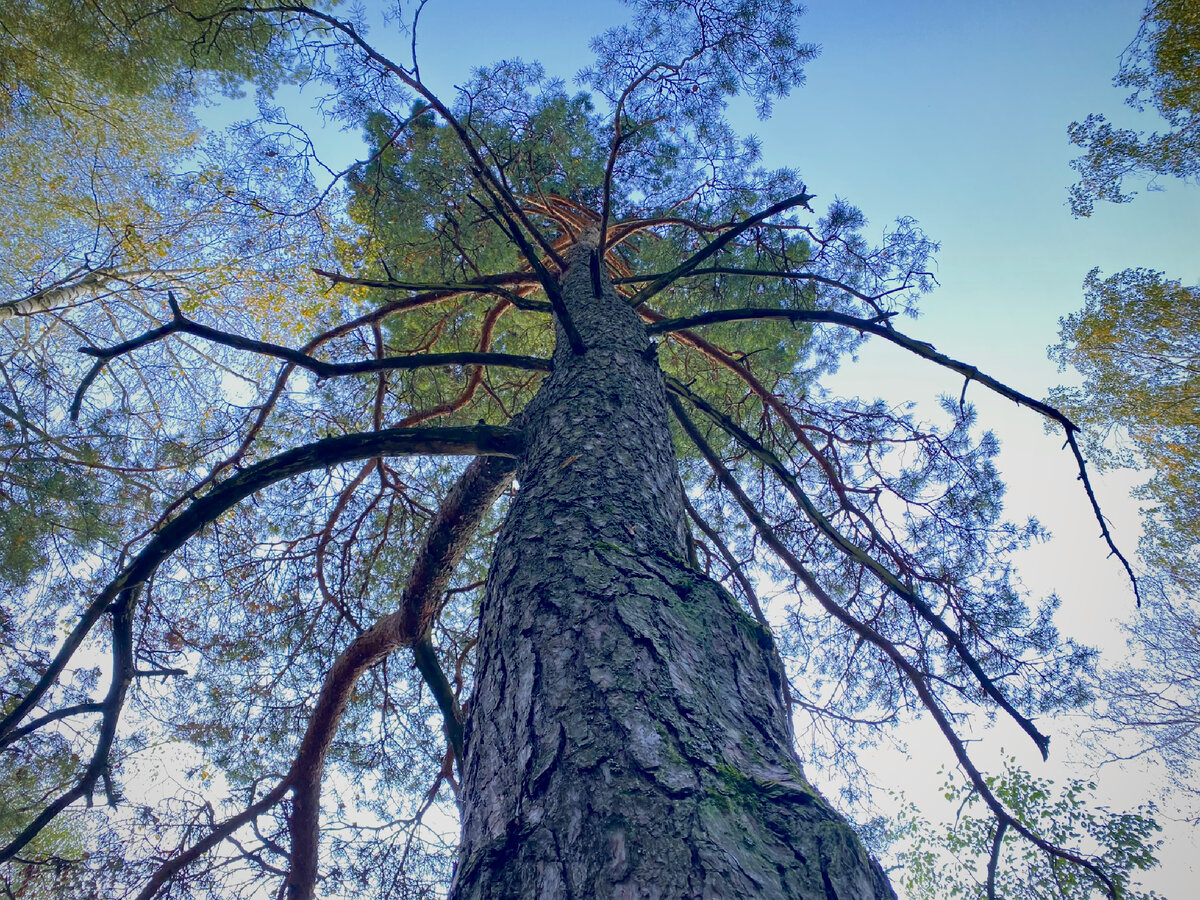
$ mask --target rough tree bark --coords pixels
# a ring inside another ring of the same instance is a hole
[[[724,590],[689,564],[682,492],[674,457],[662,378],[642,324],[629,304],[617,296],[586,244],[571,249],[561,287],[566,309],[588,350],[574,353],[560,326],[553,371],[522,417],[527,443],[517,471],[519,489],[497,543],[481,616],[477,678],[467,722],[462,845],[451,900],[518,898],[808,898],[823,900],[895,897],[885,877],[845,822],[807,782],[792,748],[789,715],[781,690],[782,670],[771,638]]]

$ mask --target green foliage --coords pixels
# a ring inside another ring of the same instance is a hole
[[[53,554],[77,555],[80,550],[91,547],[113,533],[104,519],[105,508],[96,482],[75,470],[47,471],[46,467],[23,461],[10,468],[5,477],[6,504],[0,511],[0,582],[10,590],[22,588],[35,572],[45,566]],[[59,544],[52,553],[47,545],[52,542]],[[75,553],[70,553],[64,545],[73,545]]]
[[[1200,715],[1200,655],[1194,599],[1200,584],[1200,520],[1196,515],[1200,469],[1200,290],[1153,270],[1129,269],[1103,279],[1095,268],[1085,278],[1085,309],[1060,321],[1060,342],[1049,350],[1062,369],[1069,365],[1084,376],[1080,388],[1059,388],[1051,399],[1083,426],[1082,443],[1103,469],[1120,466],[1151,471],[1150,479],[1133,493],[1145,502],[1140,550],[1147,570],[1142,578],[1148,600],[1128,629],[1131,657],[1101,674],[1096,690],[1103,701],[1093,735],[1107,756],[1149,755],[1163,760],[1173,785],[1191,794]],[[1200,172],[1200,4],[1193,0],[1149,0],[1137,35],[1123,55],[1116,85],[1134,89],[1127,102],[1138,110],[1152,106],[1171,127],[1167,132],[1147,135],[1114,127],[1098,115],[1070,127],[1071,140],[1086,149],[1086,155],[1071,163],[1082,178],[1072,189],[1071,202],[1075,215],[1089,215],[1096,201],[1126,202],[1133,197],[1122,189],[1124,177],[1170,175],[1193,180]]]
[[[989,786],[1019,822],[1060,847],[1082,847],[1109,878],[1116,893],[1111,894],[1097,875],[1075,861],[1050,856],[1009,826],[1004,833],[997,857],[992,896],[1009,900],[1087,900],[1107,896],[1115,900],[1152,900],[1160,895],[1135,888],[1136,874],[1153,867],[1159,842],[1153,836],[1161,829],[1154,820],[1154,806],[1142,807],[1131,813],[1112,812],[1095,806],[1092,783],[1074,780],[1060,786],[1034,775],[1008,759],[1003,774],[986,779]],[[994,817],[971,786],[950,779],[943,787],[944,798],[958,809],[953,823],[932,823],[910,803],[891,824],[890,839],[901,841],[898,857],[901,883],[913,900],[980,899],[988,898],[988,872],[998,827]]]
[[[249,78],[268,85],[291,73],[294,58],[284,54],[277,22],[270,17],[226,13],[227,5],[213,0],[187,0],[163,5],[140,0],[105,0],[104,4],[69,0],[30,0],[6,7],[0,32],[0,121],[7,117],[82,116],[101,120],[106,114],[102,96],[143,97],[169,92],[179,98],[209,72],[215,75],[225,90],[236,90]]]
[[[591,42],[598,61],[583,73],[587,84],[614,103],[633,84],[635,96],[644,85],[642,104],[657,96],[659,106],[694,122],[711,117],[742,89],[753,99],[761,116],[769,115],[771,102],[803,83],[803,66],[817,55],[815,46],[799,42],[796,26],[804,7],[790,0],[739,0],[733,4],[707,0],[694,4],[695,16],[687,15],[689,5],[667,0],[623,0],[636,11],[634,23],[609,29]],[[631,119],[640,123],[641,116],[631,110]]]
[[[445,106],[404,70],[363,49],[358,31],[300,9],[286,19],[248,7],[214,19],[207,0],[151,8],[123,0],[81,5],[45,0],[14,16],[0,67],[8,98],[0,177],[14,192],[0,269],[11,297],[81,288],[45,310],[5,304],[3,370],[3,576],[24,587],[1,612],[5,641],[0,696],[8,709],[41,677],[54,647],[103,584],[156,532],[233,471],[318,438],[417,424],[512,423],[538,387],[543,371],[451,364],[318,380],[246,340],[270,340],[330,362],[354,363],[460,350],[551,356],[556,334],[545,289],[530,271],[606,220],[608,272],[626,297],[782,197],[807,194],[797,172],[762,170],[755,140],[738,138],[720,116],[729,97],[744,90],[761,110],[799,82],[812,49],[796,40],[794,2],[635,1],[636,24],[605,32],[583,80],[593,93],[571,93],[532,64],[511,60],[480,68]],[[1079,704],[1090,654],[1054,631],[1054,599],[1033,603],[1013,574],[1008,555],[1042,536],[1036,522],[1007,522],[993,436],[977,433],[972,409],[948,400],[936,424],[876,401],[829,396],[819,382],[865,339],[855,328],[765,319],[702,326],[692,335],[660,335],[654,350],[665,373],[691,386],[779,459],[842,541],[820,534],[765,464],[710,422],[701,427],[782,540],[837,596],[837,603],[906,657],[952,716],[975,706],[980,679],[926,619],[844,549],[850,543],[902,577],[1014,703],[1030,713]],[[325,680],[357,637],[395,609],[428,527],[464,466],[444,459],[375,459],[315,470],[267,488],[215,520],[158,567],[137,601],[133,644],[137,669],[111,777],[146,744],[186,758],[166,799],[148,798],[136,820],[113,818],[121,840],[100,856],[120,863],[124,890],[288,771]],[[453,851],[420,823],[432,803],[451,815],[439,711],[406,656],[396,655],[366,672],[330,733],[323,798],[322,892],[426,895],[447,878]],[[932,243],[907,219],[870,241],[863,213],[839,200],[822,215],[798,208],[753,227],[641,307],[649,320],[747,308],[825,313],[890,325],[929,289]],[[792,695],[827,737],[813,758],[843,764],[858,740],[921,709],[920,701],[891,658],[812,604],[794,603],[778,640],[796,675]],[[298,72],[329,89],[326,108],[367,131],[367,159],[327,192],[318,186],[309,139],[264,100],[258,121],[202,136],[179,92],[187,86],[204,99],[252,77],[265,87]],[[704,546],[704,569],[754,603],[735,565],[772,587],[802,586],[771,559],[694,448],[679,441],[688,496],[729,547]],[[470,695],[479,602],[503,502],[485,518],[435,611],[431,640],[460,701]],[[196,865],[171,886],[177,894],[227,896],[278,878],[288,864],[289,813],[276,806],[215,866]],[[47,795],[71,780],[95,739],[86,713],[55,720],[38,765]],[[99,673],[77,664],[65,670],[34,715],[98,699]],[[98,373],[73,423],[68,411],[94,360],[75,351],[141,340]],[[166,332],[168,291],[209,336]],[[536,252],[518,247],[511,215],[545,242]],[[85,659],[111,648],[103,626],[82,644]],[[29,74],[42,58],[62,63],[42,89]],[[52,160],[36,179],[20,180],[41,155]],[[58,97],[105,99],[77,111]],[[345,272],[332,288],[316,266]]]
[[[1155,272],[1134,268],[1103,279],[1095,269],[1085,279],[1085,308],[1060,322],[1060,343],[1051,348],[1052,356],[1064,367],[1069,365],[1083,375],[1084,383],[1080,388],[1059,388],[1052,399],[1085,428],[1083,439],[1090,454],[1104,466],[1146,467],[1155,473],[1137,493],[1151,504],[1146,510],[1147,531],[1143,543],[1143,555],[1152,567],[1187,579],[1192,550],[1200,544],[1200,523],[1195,514],[1200,498],[1200,291]]]
[[[1081,179],[1071,190],[1071,208],[1076,216],[1090,216],[1096,201],[1128,202],[1134,195],[1123,191],[1123,180],[1130,176],[1149,177],[1164,175],[1193,180],[1200,172],[1200,3],[1195,0],[1148,0],[1137,35],[1123,54],[1115,85],[1134,90],[1126,102],[1138,111],[1151,107],[1169,124],[1169,131],[1147,134],[1115,127],[1101,115],[1092,114],[1070,126],[1069,135],[1072,143],[1085,149],[1085,155],[1071,163]]]

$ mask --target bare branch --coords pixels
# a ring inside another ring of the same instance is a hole
[[[136,586],[123,590],[112,608],[112,661],[113,671],[109,690],[101,706],[101,719],[99,733],[90,761],[73,786],[49,804],[0,851],[0,864],[9,861],[68,806],[80,799],[86,799],[90,806],[97,783],[103,779],[107,790],[109,786],[110,751],[115,740],[118,721],[128,688],[134,677],[133,642],[133,612],[139,588]]]
[[[804,511],[805,515],[841,553],[876,576],[890,591],[900,597],[928,623],[943,636],[983,689],[1031,738],[1045,759],[1048,755],[1049,738],[1038,730],[1034,724],[1014,707],[994,680],[987,674],[959,634],[934,611],[924,599],[885,566],[840,532],[816,506],[802,489],[798,482],[777,457],[751,435],[697,394],[675,379],[667,377],[668,388],[690,402],[775,474]]]
[[[701,325],[752,319],[783,319],[841,325],[879,337],[980,384],[1020,406],[1027,406],[1062,427],[1078,468],[1079,476],[1101,529],[1101,537],[1126,571],[1140,606],[1140,589],[1130,562],[1117,547],[1109,529],[1086,471],[1086,462],[1075,438],[1079,427],[1056,408],[1012,388],[984,373],[974,366],[942,354],[931,344],[917,340],[893,329],[885,318],[861,318],[831,311],[815,310],[793,310],[766,308],[744,308],[732,310],[719,310],[688,317],[659,320],[647,326],[647,332],[651,334],[683,331]]]
[[[699,251],[671,271],[658,276],[630,298],[630,303],[635,307],[643,304],[673,282],[687,275],[707,259],[717,253],[743,232],[773,216],[797,207],[807,208],[807,204],[816,196],[807,193],[802,189],[801,193],[778,202],[739,223],[733,225]]]
[[[516,456],[521,451],[521,433],[515,429],[481,425],[475,427],[390,429],[378,432],[329,437],[272,457],[237,473],[191,503],[186,509],[161,527],[146,545],[80,615],[76,625],[34,687],[0,723],[0,741],[4,741],[47,692],[99,618],[122,593],[143,583],[159,565],[197,532],[246,497],[270,485],[308,471],[359,459],[390,455],[475,455]]]
[[[81,382],[69,409],[71,421],[77,420],[84,395],[101,370],[111,359],[138,349],[173,333],[187,333],[227,347],[278,358],[313,372],[320,379],[395,370],[406,370],[451,365],[496,365],[530,370],[551,371],[552,365],[549,359],[511,354],[470,351],[418,354],[336,363],[320,360],[300,350],[221,331],[185,318],[172,296],[171,303],[173,314],[171,321],[138,337],[106,349],[81,347],[79,352],[98,357],[98,361]]]
[[[996,831],[992,843],[987,869],[987,881],[986,885],[987,895],[987,900],[996,900],[995,885],[1000,853],[1004,836],[1008,826],[1008,821],[1000,820],[997,824]]]
[[[712,266],[692,270],[685,277],[698,277],[708,275],[718,275],[772,278],[820,283],[839,289],[872,306],[884,295],[868,295],[840,280],[803,270],[794,272],[785,270],[750,270],[724,266]],[[632,284],[649,282],[663,276],[656,274],[630,276],[613,280],[615,284]]]
[[[686,413],[679,399],[668,393],[668,401],[680,424],[714,471],[722,485],[733,497],[766,543],[797,577],[828,613],[865,641],[880,650],[906,678],[937,725],[972,784],[1000,822],[1005,822],[1048,854],[1083,866],[1102,882],[1111,897],[1117,897],[1112,881],[1097,864],[1076,853],[1061,848],[1042,838],[1015,818],[989,788],[982,774],[967,754],[965,746],[929,686],[927,677],[907,660],[896,645],[868,624],[858,619],[834,600],[795,554],[790,551],[763,517]]]
[[[200,858],[243,826],[252,822],[282,801],[286,795],[294,775],[293,770],[261,798],[236,815],[224,821],[194,845],[163,863],[155,872],[135,900],[150,900],[173,878],[186,867]]]

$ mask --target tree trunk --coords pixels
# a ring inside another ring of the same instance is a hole
[[[580,245],[570,251],[562,288],[566,307],[588,350],[574,354],[560,327],[552,372],[522,418],[527,448],[517,470],[519,489],[496,547],[481,616],[477,675],[467,723],[462,844],[451,899],[574,898],[811,898],[817,900],[894,897],[885,877],[845,822],[806,781],[791,745],[790,715],[781,695],[782,670],[771,639],[729,594],[688,564],[686,526],[661,376],[641,323],[598,268],[590,248]]]

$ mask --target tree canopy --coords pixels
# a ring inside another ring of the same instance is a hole
[[[444,823],[460,794],[463,733],[476,674],[479,619],[494,538],[515,491],[512,459],[522,456],[524,412],[564,353],[587,354],[587,334],[562,301],[568,255],[586,247],[595,297],[610,283],[642,320],[668,389],[694,568],[726,586],[787,672],[780,680],[809,758],[853,770],[856,746],[917,713],[933,719],[994,822],[1114,896],[1120,873],[1038,829],[973,763],[958,728],[974,710],[1010,717],[1045,754],[1050,741],[1034,718],[1081,702],[1092,654],[1055,631],[1054,600],[1029,598],[1012,572],[1010,554],[1042,535],[1036,523],[1005,520],[994,435],[978,431],[971,406],[948,398],[938,423],[869,399],[830,396],[820,379],[865,340],[883,340],[1035,411],[1064,431],[1090,497],[1075,425],[1066,415],[909,335],[897,325],[931,286],[932,242],[908,219],[870,241],[863,213],[839,199],[820,211],[799,172],[762,168],[757,145],[726,124],[726,103],[743,92],[761,115],[798,84],[814,51],[797,37],[798,6],[785,0],[631,2],[634,20],[597,36],[577,93],[519,59],[485,65],[445,99],[421,79],[416,34],[421,6],[399,9],[412,54],[392,57],[357,18],[302,4],[104,3],[70,19],[74,4],[37,4],[5,30],[6,172],[15,180],[21,154],[87,134],[89,154],[56,162],[43,193],[27,190],[4,257],[3,352],[3,654],[4,878],[15,895],[57,878],[79,893],[236,896],[256,884],[297,894],[424,896],[448,880],[454,851]],[[313,141],[267,93],[285,77],[324,90],[325,111],[366,134],[365,159],[345,171],[321,170]],[[213,136],[176,105],[181,92],[222,92],[250,77],[263,89],[258,119]],[[61,83],[112,101],[103,116],[36,112],[43,98],[26,73],[44,55],[70,62]],[[129,776],[155,760],[167,767],[148,787]],[[119,51],[98,61],[81,52],[107,40]]]
[[[1086,275],[1084,308],[1060,321],[1060,342],[1051,348],[1051,357],[1082,376],[1082,385],[1057,389],[1051,400],[1084,426],[1082,439],[1090,454],[1104,468],[1126,467],[1150,473],[1133,494],[1144,502],[1140,554],[1150,602],[1128,629],[1131,657],[1107,669],[1099,681],[1102,721],[1095,733],[1110,755],[1159,757],[1180,797],[1190,795],[1200,722],[1200,658],[1195,643],[1200,542],[1196,516],[1198,460],[1195,450],[1200,418],[1196,388],[1200,354],[1200,322],[1196,312],[1197,288],[1165,273],[1134,267],[1103,278],[1098,267]],[[1122,56],[1116,85],[1134,90],[1127,103],[1140,111],[1152,106],[1170,126],[1169,131],[1147,135],[1114,127],[1095,115],[1071,126],[1070,139],[1087,150],[1084,157],[1071,163],[1082,178],[1072,189],[1072,210],[1078,215],[1089,215],[1096,200],[1127,202],[1135,195],[1122,189],[1126,177],[1170,175],[1193,181],[1200,165],[1200,6],[1193,2],[1148,2],[1137,34]],[[1195,819],[1194,808],[1183,815]]]
[[[1071,188],[1071,209],[1077,216],[1091,215],[1096,201],[1127,202],[1134,196],[1123,189],[1125,178],[1169,176],[1193,180],[1200,171],[1200,5],[1194,0],[1148,0],[1137,34],[1122,55],[1114,85],[1132,90],[1126,103],[1138,111],[1153,108],[1169,127],[1164,131],[1147,134],[1130,129],[1114,127],[1103,115],[1093,114],[1069,127],[1070,142],[1085,149],[1084,155],[1071,163],[1081,179]]]
[[[1103,464],[1151,469],[1154,475],[1137,493],[1152,503],[1147,520],[1149,532],[1143,546],[1149,564],[1184,579],[1193,567],[1192,549],[1200,545],[1200,525],[1196,521],[1198,462],[1196,449],[1200,431],[1200,318],[1197,291],[1156,272],[1133,269],[1102,279],[1096,269],[1085,280],[1085,308],[1062,321],[1060,343],[1051,349],[1056,360],[1084,375],[1081,387],[1060,390],[1054,401],[1086,426],[1090,453]]]

